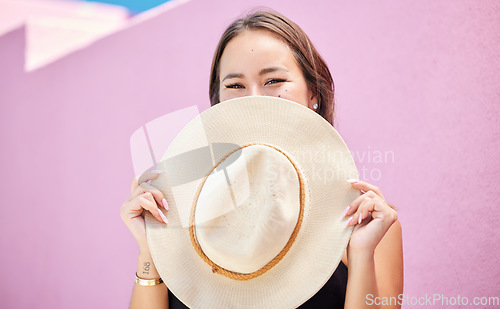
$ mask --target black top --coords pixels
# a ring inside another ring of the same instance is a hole
[[[341,261],[339,265],[333,274],[324,286],[313,296],[298,308],[305,309],[319,309],[323,308],[336,309],[340,309],[344,308],[344,304],[346,291],[348,270],[344,263]],[[168,290],[169,308],[172,309],[183,309],[188,308]]]

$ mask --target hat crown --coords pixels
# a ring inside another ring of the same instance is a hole
[[[218,164],[223,166],[226,161],[231,162],[218,172],[216,168],[207,178],[200,192],[196,205],[194,223],[196,238],[204,254],[216,265],[234,273],[249,274],[258,271],[268,264],[280,254],[288,243],[298,221],[300,209],[300,178],[294,165],[284,153],[270,146],[257,144],[246,146],[233,152]]]

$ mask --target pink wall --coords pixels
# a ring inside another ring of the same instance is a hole
[[[414,298],[436,293],[451,297],[499,296],[500,270],[497,255],[500,251],[498,200],[500,136],[495,123],[500,116],[500,56],[500,2],[471,0],[405,1],[275,1],[193,0],[172,10],[158,9],[147,18],[139,16],[124,29],[42,68],[28,73],[24,72],[24,29],[20,28],[0,37],[0,109],[1,169],[4,175],[0,188],[0,234],[1,260],[0,307],[6,308],[126,308],[130,295],[136,263],[137,246],[119,216],[119,208],[128,197],[133,172],[129,144],[130,135],[142,125],[169,112],[195,104],[202,110],[208,107],[208,79],[211,57],[219,35],[232,19],[252,6],[264,4],[283,13],[303,27],[330,65],[337,89],[337,127],[355,156],[361,176],[382,188],[388,200],[398,206],[404,234],[405,294]],[[388,158],[378,161],[379,152],[388,153]]]

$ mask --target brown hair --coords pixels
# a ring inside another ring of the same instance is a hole
[[[209,93],[211,104],[212,106],[220,102],[219,94],[220,82],[220,60],[226,46],[234,37],[247,30],[265,30],[270,32],[284,41],[292,51],[297,62],[301,69],[309,89],[317,95],[318,107],[317,112],[326,120],[333,125],[334,112],[334,83],[330,72],[325,62],[317,51],[308,37],[300,27],[282,15],[276,12],[267,10],[258,10],[234,21],[225,31],[221,37],[215,52],[211,67]]]

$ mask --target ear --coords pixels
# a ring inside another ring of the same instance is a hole
[[[316,104],[320,104],[318,102],[318,96],[310,90],[308,92],[308,99],[309,97],[308,103],[308,107],[313,110],[315,111],[318,109],[314,109],[314,106],[319,106]]]

